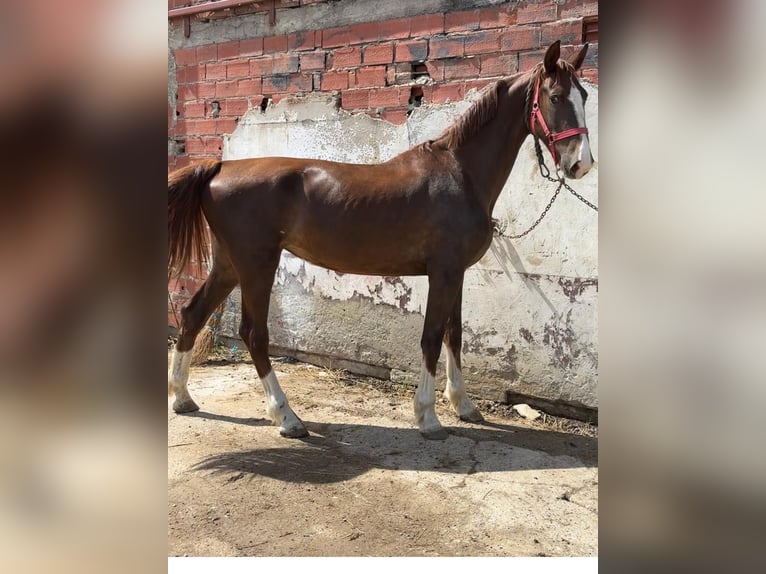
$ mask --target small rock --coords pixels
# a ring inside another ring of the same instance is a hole
[[[539,418],[541,415],[540,411],[535,410],[526,404],[517,404],[512,407],[516,412],[524,418],[533,421]]]

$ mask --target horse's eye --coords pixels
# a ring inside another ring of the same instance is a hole
[[[550,99],[551,103],[556,104],[559,102],[559,96],[555,95],[551,95]]]

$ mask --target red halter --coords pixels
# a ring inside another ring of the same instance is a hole
[[[554,160],[556,166],[559,166],[559,158],[555,148],[555,142],[564,139],[580,134],[588,134],[588,129],[584,127],[571,128],[563,131],[554,133],[550,131],[540,110],[539,103],[539,91],[541,80],[538,76],[535,85],[530,117],[530,130],[534,137],[534,126],[535,122],[539,123],[547,141],[546,144]]]

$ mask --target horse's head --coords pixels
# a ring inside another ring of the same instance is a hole
[[[536,69],[531,87],[530,128],[534,136],[541,138],[551,152],[557,167],[566,177],[576,179],[581,178],[591,169],[593,162],[585,120],[584,105],[588,95],[577,78],[576,72],[580,69],[589,45],[585,44],[579,52],[568,60],[560,60],[560,42],[556,41],[547,49],[542,65]]]

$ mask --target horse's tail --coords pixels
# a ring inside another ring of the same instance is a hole
[[[168,175],[168,274],[169,278],[180,274],[193,257],[201,266],[208,260],[205,219],[202,209],[201,192],[210,181],[220,170],[221,160],[205,160],[180,169]]]

